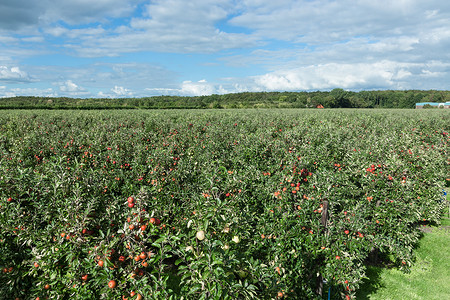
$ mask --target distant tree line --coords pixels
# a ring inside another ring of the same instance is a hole
[[[338,88],[330,91],[298,92],[248,92],[217,95],[187,97],[181,96],[158,96],[138,98],[86,98],[88,99],[61,97],[39,97],[23,96],[7,98],[0,98],[0,109],[134,109],[138,108],[145,109],[189,109],[242,108],[314,108],[320,106],[327,108],[414,108],[417,102],[445,102],[450,101],[450,91],[422,90],[407,90],[401,91],[395,90],[351,92]]]

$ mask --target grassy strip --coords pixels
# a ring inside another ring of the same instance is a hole
[[[357,295],[356,299],[381,299],[385,300],[394,299],[447,299],[450,294],[450,255],[448,249],[450,249],[450,218],[444,217],[441,226],[437,227],[431,227],[427,229],[416,250],[417,259],[409,274],[405,274],[396,269],[385,268],[373,266],[368,267],[367,272],[368,280],[366,280]]]

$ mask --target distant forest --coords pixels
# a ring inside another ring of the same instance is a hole
[[[450,101],[450,91],[422,90],[407,90],[401,91],[395,90],[351,92],[340,89],[334,89],[330,91],[300,92],[248,92],[217,95],[185,97],[181,96],[158,96],[138,98],[86,98],[88,99],[61,97],[35,97],[23,96],[8,98],[0,98],[0,109],[137,109],[181,109],[234,108],[314,108],[318,107],[331,108],[414,108],[417,102],[445,102]]]

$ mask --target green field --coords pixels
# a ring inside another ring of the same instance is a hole
[[[450,220],[447,215],[442,221],[441,226],[435,227],[427,227],[423,236],[420,240],[416,252],[416,259],[410,273],[405,274],[394,268],[389,269],[371,266],[367,272],[368,278],[362,286],[360,292],[356,294],[356,299],[381,299],[385,300],[392,299],[446,299],[450,293],[450,287],[448,283],[450,280],[450,257],[449,252],[445,250],[450,248]]]
[[[9,299],[51,298],[58,299],[324,299],[330,286],[333,299],[345,299],[400,297],[425,294],[416,282],[422,274],[432,280],[436,295],[444,295],[445,272],[435,253],[449,241],[437,229],[421,238],[423,228],[439,224],[442,214],[449,209],[442,200],[442,190],[450,181],[449,146],[450,114],[443,110],[320,110],[279,109],[275,110],[51,110],[4,110],[0,116],[0,268],[0,294]],[[383,263],[390,269],[375,267]],[[392,291],[408,289],[408,293]],[[368,286],[364,277],[371,278]]]
[[[450,287],[447,282],[450,282],[450,254],[445,249],[450,249],[450,212],[449,207],[444,211],[441,226],[425,226],[421,229],[425,234],[420,240],[416,252],[417,258],[409,274],[405,274],[395,269],[383,268],[372,266],[368,267],[368,276],[357,295],[357,299],[445,299],[450,293]],[[450,189],[447,187],[447,201],[450,201]]]

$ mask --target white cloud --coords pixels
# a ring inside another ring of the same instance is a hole
[[[211,83],[203,79],[196,82],[190,81],[184,81],[180,84],[178,88],[147,88],[144,90],[154,94],[172,95],[191,96],[201,96],[215,94],[224,94],[232,92],[247,91],[248,89],[239,84],[233,83],[234,79],[230,79],[229,78],[230,82],[222,84],[216,83]]]
[[[62,83],[58,83],[59,87],[59,90],[62,92],[63,96],[87,96],[91,94],[86,89],[81,87],[76,84],[71,80],[68,80]]]
[[[50,97],[57,97],[58,95],[57,93],[50,88],[46,89],[34,88],[16,88],[8,89],[7,87],[3,86],[1,87],[0,88],[0,97],[8,97],[25,96],[29,96]]]
[[[68,92],[70,93],[82,91],[83,89],[81,88],[70,80],[65,81],[67,82],[62,83],[59,87],[60,91],[64,92]]]
[[[63,20],[70,24],[74,24],[93,23],[101,21],[106,21],[111,18],[125,17],[130,16],[135,9],[137,4],[144,2],[143,0],[98,0],[94,1],[90,0],[60,0],[56,2],[55,1],[47,0],[46,8],[46,12],[43,18],[51,22],[57,20]]]
[[[422,43],[429,44],[432,46],[434,46],[440,43],[445,42],[448,44],[450,41],[450,30],[449,26],[445,25],[446,26],[431,29],[431,30],[424,31],[420,36],[421,40]]]
[[[27,66],[27,69],[41,86],[45,84],[52,86],[63,96],[76,96],[89,97],[96,96],[100,90],[109,97],[118,97],[118,93],[124,92],[120,87],[125,87],[125,92],[132,93],[132,96],[141,97],[150,95],[145,89],[158,88],[177,88],[177,83],[176,79],[178,74],[163,67],[157,64],[139,63],[107,63],[95,62],[91,64],[68,66]],[[115,94],[110,88],[117,86]],[[0,85],[4,85],[1,80]]]
[[[3,35],[2,37],[0,34],[0,43],[9,44],[16,43],[20,40],[14,37],[8,36]]]
[[[44,37],[40,36],[30,36],[32,37],[27,37],[21,38],[22,41],[30,43],[41,43],[45,41]]]
[[[206,80],[201,80],[197,82],[188,81],[184,81],[181,86],[180,90],[180,94],[193,96],[210,95],[214,93],[215,93],[216,89],[213,84],[206,82]]]
[[[404,37],[400,36],[395,38],[384,38],[377,42],[373,42],[366,44],[365,48],[369,51],[384,53],[391,52],[403,52],[413,50],[420,42],[418,37]]]
[[[45,32],[53,36],[58,37],[64,36],[70,39],[88,39],[92,37],[98,37],[104,35],[106,32],[106,30],[100,26],[91,27],[79,29],[69,29],[59,26],[55,27],[49,27],[45,29]]]
[[[436,62],[427,64],[421,63],[404,63],[386,60],[372,63],[361,63],[347,64],[331,63],[307,66],[271,72],[263,75],[254,77],[254,89],[281,91],[318,90],[329,90],[335,88],[341,88],[357,90],[364,89],[434,89],[443,83],[434,81],[436,77],[444,75],[442,71],[450,67],[450,63]],[[429,81],[425,80],[429,77]]]
[[[422,72],[421,76],[426,77],[440,77],[446,74],[442,72],[433,72],[429,70],[422,70]]]
[[[225,32],[216,27],[216,23],[223,21],[236,10],[231,0],[194,0],[190,1],[178,0],[158,0],[146,5],[143,15],[133,17],[129,23],[119,26],[115,30],[97,33],[91,37],[79,34],[82,38],[82,45],[70,46],[82,56],[93,57],[106,55],[111,57],[122,53],[144,51],[173,52],[178,53],[211,53],[227,49],[255,46],[259,42],[248,34]],[[61,29],[55,31],[55,34],[61,34]]]
[[[56,26],[52,27],[46,27],[44,30],[46,33],[56,37],[59,37],[70,32],[70,30],[64,27],[59,26]]]
[[[56,93],[52,88],[43,89],[37,88],[29,88],[21,89],[15,88],[17,89],[11,89],[12,92],[19,96],[20,95],[31,96],[52,97],[57,97],[58,95],[57,91]]]
[[[304,67],[282,71],[278,71],[255,77],[256,84],[261,86],[264,90],[284,90],[288,91],[297,90],[316,90],[331,89],[337,87],[349,89],[359,88],[365,85],[374,85],[380,88],[389,88],[394,87],[393,77],[398,73],[398,66],[386,61],[381,63],[369,64],[339,64],[333,63]]]
[[[98,92],[97,96],[101,98],[114,98],[129,97],[133,97],[133,92],[121,86],[113,86],[115,87],[110,89],[110,91],[113,93],[106,93],[102,91]]]
[[[21,71],[19,67],[12,67],[8,68],[7,66],[0,66],[0,81],[9,82],[13,82],[17,83],[24,82],[28,82],[31,80],[29,76],[26,72],[22,71]]]
[[[119,86],[115,86],[115,87],[110,90],[115,94],[115,95],[120,97],[127,96],[131,96],[134,94],[131,91],[123,87]]]
[[[110,92],[105,92],[101,91],[97,93],[97,97],[102,98],[116,98],[133,97],[133,92],[121,86],[117,86],[117,85],[113,87],[115,88],[110,89]]]
[[[378,37],[385,37],[395,35],[410,35],[415,33],[418,28],[430,28],[435,27],[436,23],[448,18],[449,2],[434,0],[427,1],[415,0],[394,1],[386,0],[375,1],[365,0],[343,0],[339,1],[319,0],[312,1],[304,0],[280,1],[275,2],[250,0],[243,2],[242,14],[236,16],[229,22],[235,25],[253,29],[258,36],[296,42],[317,43],[324,43],[346,40],[355,36],[361,36],[374,35]]]
[[[0,86],[0,98],[9,97],[15,97],[16,95],[10,91],[8,90],[7,90],[6,86]]]

